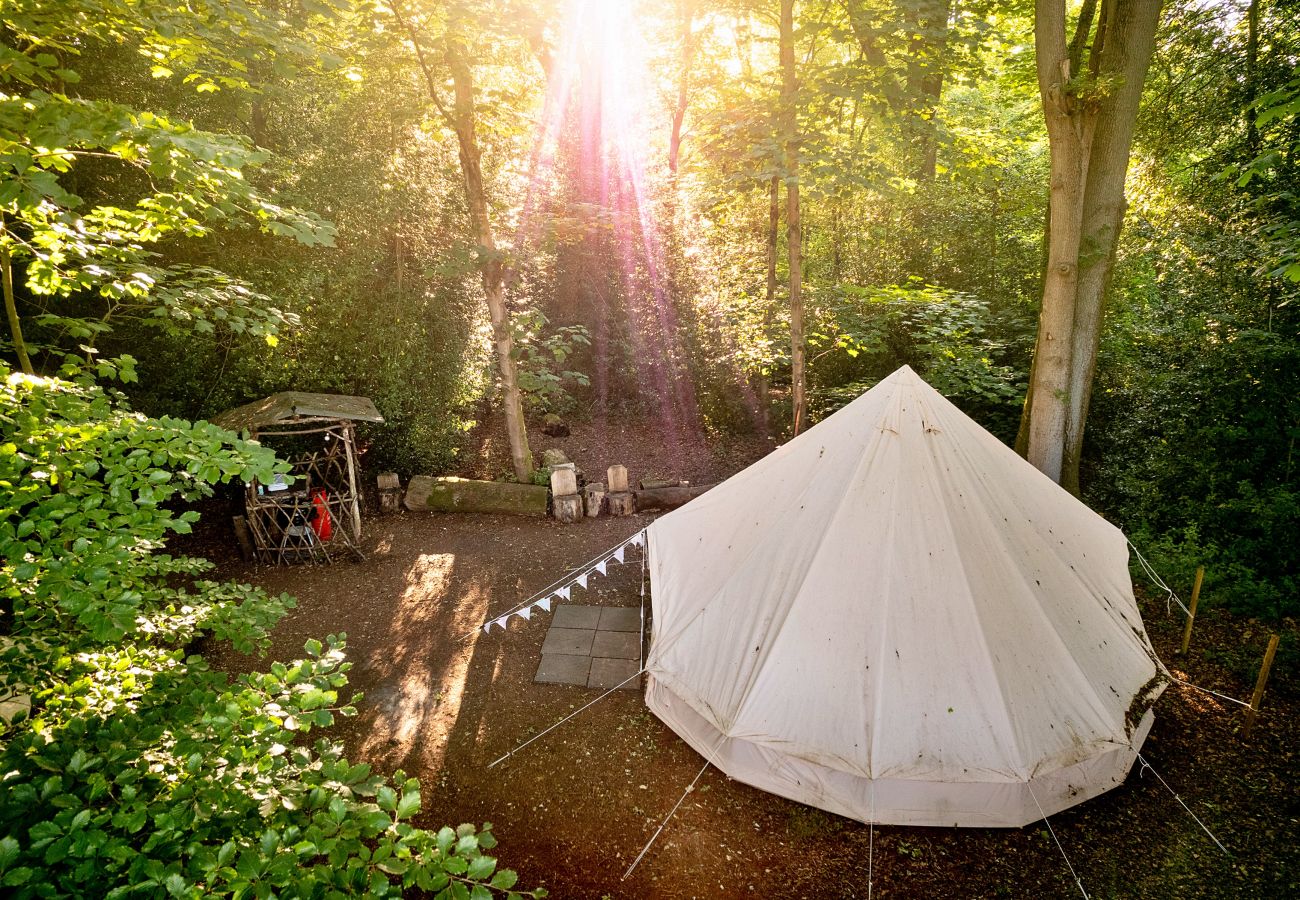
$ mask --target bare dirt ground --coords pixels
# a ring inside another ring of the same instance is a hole
[[[618,691],[492,770],[487,764],[595,697],[596,690],[532,683],[549,617],[540,614],[484,636],[478,626],[649,523],[650,516],[589,520],[573,526],[520,518],[403,513],[367,521],[366,563],[279,569],[246,565],[230,553],[219,515],[212,515],[193,546],[218,562],[217,575],[296,595],[299,606],[277,628],[272,658],[294,658],[307,638],[346,631],[353,688],[365,693],[358,716],[335,727],[351,758],[420,777],[426,798],[421,825],[494,822],[502,863],[519,871],[522,885],[547,886],[556,898],[868,897],[893,898],[1032,898],[1081,896],[1043,823],[1016,830],[875,828],[765,794],[708,769],[631,877],[621,875],[698,772],[703,761],[646,709],[638,692]],[[1300,895],[1300,797],[1297,793],[1300,695],[1284,678],[1274,682],[1251,740],[1243,740],[1237,707],[1178,685],[1162,697],[1144,756],[1232,852],[1223,855],[1153,775],[1134,772],[1122,787],[1052,818],[1053,827],[1089,895],[1095,898],[1276,898]],[[1163,658],[1181,677],[1236,697],[1248,697],[1267,629],[1210,607],[1198,617],[1193,650],[1186,660],[1175,654],[1183,622],[1155,601],[1143,603],[1148,629]],[[536,448],[559,445],[590,472],[621,461],[633,472],[708,481],[726,477],[763,451],[755,445],[713,450],[697,439],[668,445],[651,432],[629,427],[615,431],[578,428],[567,440],[536,439]],[[633,606],[639,604],[640,557],[635,553],[573,602]],[[231,669],[264,664],[226,655],[217,662]],[[504,468],[502,455],[486,451],[477,465]]]

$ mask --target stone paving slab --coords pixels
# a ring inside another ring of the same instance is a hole
[[[543,653],[534,681],[540,683],[567,684],[586,686],[589,680],[589,673],[592,661],[591,657],[584,655],[573,655],[553,653]]]
[[[638,659],[619,659],[595,657],[591,659],[590,669],[587,687],[609,690],[627,679],[631,679],[621,686],[623,690],[640,690],[639,679],[630,677],[636,674],[639,668]]]
[[[598,627],[601,631],[626,632],[635,632],[639,634],[641,629],[640,609],[628,607],[602,607]],[[592,655],[607,655],[605,654],[596,654]]]
[[[561,604],[556,606],[552,622],[551,628],[570,628],[595,629],[599,626],[602,607],[581,605]]]
[[[590,655],[595,632],[591,629],[586,629],[559,627],[552,625],[547,632],[541,649],[543,654]]]
[[[591,648],[591,656],[598,657],[628,659],[640,659],[640,633],[607,631],[597,630]]]

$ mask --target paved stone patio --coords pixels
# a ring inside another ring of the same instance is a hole
[[[641,647],[641,624],[639,608],[565,604],[557,606],[543,643],[541,660],[534,679],[537,683],[569,684],[609,690],[627,680],[621,688],[631,690],[639,689],[639,679],[629,679],[640,669]]]

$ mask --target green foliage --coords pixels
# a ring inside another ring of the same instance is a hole
[[[864,289],[841,285],[833,291],[819,292],[810,306],[819,330],[808,335],[813,360],[839,354],[838,364],[824,364],[818,371],[818,378],[828,378],[832,385],[816,391],[815,402],[824,415],[848,402],[901,365],[911,365],[936,389],[959,404],[985,412],[981,417],[989,427],[993,412],[1000,411],[1004,428],[1017,411],[1025,389],[1016,369],[998,362],[1006,353],[1006,343],[990,335],[988,304],[974,296],[917,284]]]
[[[92,2],[73,4],[13,3],[0,14],[0,27],[14,46],[4,48],[0,87],[0,247],[6,252],[5,267],[19,267],[47,339],[57,353],[64,338],[93,343],[114,318],[144,318],[161,323],[185,322],[209,330],[217,324],[272,340],[286,318],[263,296],[210,269],[158,264],[153,246],[176,237],[201,237],[222,223],[240,220],[309,245],[333,243],[333,229],[316,215],[281,204],[273,194],[256,188],[247,175],[267,158],[242,137],[199,130],[190,123],[114,101],[69,95],[67,87],[81,82],[70,61],[98,40],[138,41],[143,55],[194,65],[198,88],[216,89],[218,82],[242,83],[201,66],[235,71],[259,52],[254,33],[269,42],[275,25],[247,9],[211,9],[220,26],[207,26],[181,5]],[[111,195],[87,201],[72,186],[84,170],[113,178],[121,187]],[[240,58],[234,42],[218,44],[215,38],[241,21],[250,25],[250,39]],[[177,27],[189,18],[188,38],[176,40]],[[69,298],[91,309],[69,310]]]
[[[519,384],[529,408],[546,413],[565,413],[572,408],[575,401],[568,386],[587,387],[591,382],[584,372],[563,368],[577,347],[587,347],[591,343],[587,327],[579,325],[550,327],[550,321],[540,309],[530,309],[513,316]]]
[[[286,468],[270,452],[205,423],[148,418],[128,410],[116,394],[88,383],[0,373],[0,629],[8,635],[0,655],[0,694],[30,693],[33,711],[0,726],[0,884],[8,897],[399,895],[404,887],[456,898],[512,889],[516,877],[485,853],[496,845],[489,825],[427,831],[410,823],[422,806],[418,783],[398,772],[391,781],[343,758],[338,744],[311,734],[356,711],[339,699],[348,677],[342,635],[306,642],[304,658],[232,679],[186,651],[199,638],[229,642],[242,653],[266,649],[269,630],[293,601],[247,586],[201,580],[207,562],[160,553],[168,534],[188,532],[196,514],[172,512],[171,501],[207,495],[215,484],[264,477]]]

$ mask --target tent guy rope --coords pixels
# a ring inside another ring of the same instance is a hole
[[[714,764],[714,756],[726,737],[724,733],[705,756],[705,764],[686,788],[676,803],[662,821],[654,833],[624,873],[621,880],[626,880],[641,861],[685,800],[693,791],[697,783],[709,766]]]
[[[1128,545],[1135,555],[1144,571],[1156,585],[1167,592],[1166,605],[1168,614],[1170,601],[1177,603],[1186,615],[1191,616],[1190,611],[1177,595],[1175,591],[1165,582],[1143,556],[1136,546],[1131,541],[1126,539]]]
[[[1226,855],[1232,856],[1230,852],[1181,798],[1167,783],[1142,755],[1138,752],[1137,757],[1142,767],[1139,774],[1144,774],[1147,769],[1151,771],[1163,786],[1170,792],[1183,808],[1220,849]]]
[[[1157,586],[1169,593],[1166,599],[1167,609],[1170,601],[1176,602],[1181,609],[1190,617],[1191,613],[1174,592],[1145,559],[1137,548],[1132,542],[1128,540],[1128,545],[1133,551],[1147,575]],[[1169,678],[1176,683],[1236,704],[1249,708],[1249,703],[1216,691],[1196,685],[1175,675],[1162,661],[1157,658],[1160,667]]]
[[[712,763],[711,759],[706,759],[704,764],[673,807],[661,822],[652,836],[624,873],[621,880],[626,880],[644,857],[672,817],[688,796],[694,789],[697,782]]]
[[[541,732],[519,745],[503,756],[492,762],[487,766],[488,770],[508,759],[522,749],[571,719],[641,675],[646,671],[642,668],[612,688],[550,726]]]
[[[1026,781],[1026,787],[1035,803],[1049,832],[1077,885],[1085,900],[1091,900],[1080,878],[1072,864],[1053,828],[1048,817],[1033,791],[1032,786]]]

